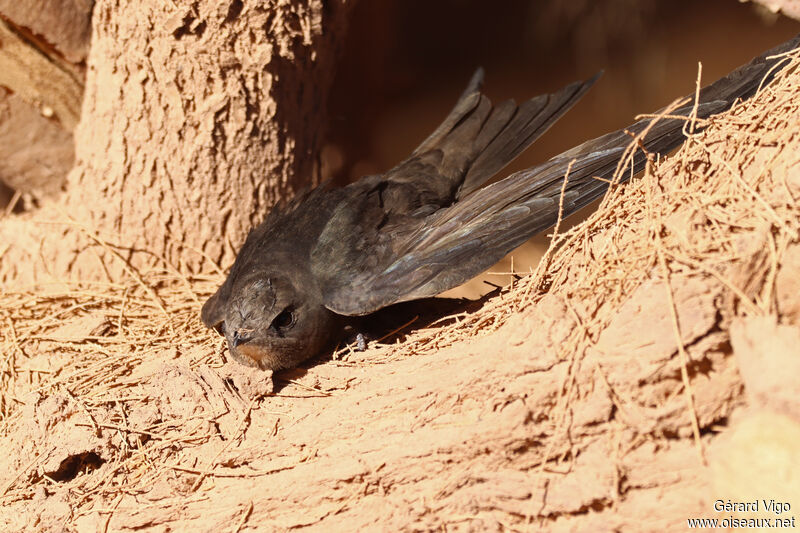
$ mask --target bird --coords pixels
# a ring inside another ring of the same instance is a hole
[[[446,118],[405,160],[383,174],[367,175],[341,188],[324,183],[272,208],[261,224],[250,231],[223,283],[201,308],[201,322],[225,335],[232,358],[243,364],[273,371],[294,367],[331,346],[353,320],[398,303],[432,297],[480,274],[532,236],[556,224],[558,217],[572,214],[604,194],[633,135],[640,135],[639,146],[623,179],[642,170],[649,154],[666,154],[684,142],[686,118],[644,118],[627,127],[583,143],[540,164],[484,185],[540,136],[590,89],[600,74],[518,104],[511,100],[495,105],[482,93],[483,71],[478,69]],[[737,100],[750,97],[780,69],[782,58],[773,56],[798,48],[800,36],[772,49],[699,91],[698,99],[670,112],[670,116],[705,118],[731,107]]]

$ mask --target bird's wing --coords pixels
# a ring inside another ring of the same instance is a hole
[[[410,184],[418,188],[431,188],[437,190],[439,201],[452,201],[456,197],[462,197],[476,189],[515,158],[546,131],[583,96],[603,73],[598,73],[587,81],[572,83],[553,93],[539,95],[518,105],[512,99],[493,106],[487,97],[479,92],[483,81],[483,70],[478,69],[451,112],[432,134],[421,143],[408,158],[384,175],[384,180],[391,184]]]
[[[568,216],[604,193],[626,146],[631,142],[631,137],[621,131],[586,143],[566,157],[557,157],[536,167],[519,172],[479,190],[462,200],[419,221],[411,221],[391,234],[382,231],[371,243],[360,242],[361,256],[352,262],[346,276],[340,276],[323,285],[323,298],[327,307],[337,313],[348,315],[366,314],[394,303],[432,296],[463,283],[488,268],[533,235],[553,225],[558,217],[561,187],[567,168],[571,166],[563,201],[563,216]],[[652,152],[665,152],[681,143],[683,121],[673,120],[656,123],[645,140],[645,147]],[[646,157],[640,152],[634,155],[634,172],[641,170]],[[642,130],[651,121],[647,120],[627,129]],[[720,111],[725,107],[717,102],[712,108]]]
[[[578,100],[598,78],[599,74],[584,82],[573,83],[553,93],[538,96],[518,106],[511,100],[494,107],[487,97],[479,92],[483,73],[479,70],[474,76],[453,109],[436,130],[416,148],[408,158],[384,174],[364,177],[341,190],[343,200],[332,213],[311,255],[311,269],[322,287],[345,287],[353,281],[355,272],[377,272],[403,252],[395,247],[402,242],[401,235],[413,230],[428,216],[459,201],[467,192],[472,191],[508,163],[545,131]]]
[[[312,266],[322,283],[324,304],[333,311],[345,315],[364,315],[394,303],[432,296],[465,282],[489,267],[530,237],[554,224],[557,220],[563,179],[569,167],[569,178],[563,195],[563,216],[568,216],[604,193],[624,151],[631,141],[630,133],[639,133],[652,126],[642,142],[646,152],[664,154],[683,143],[684,119],[661,119],[651,126],[652,119],[644,119],[629,127],[582,144],[538,166],[512,175],[424,216],[384,217],[378,225],[373,224],[374,217],[363,218],[363,214],[381,204],[381,180],[376,179],[366,194],[350,196],[351,200],[340,205],[335,224],[329,224],[312,259]],[[751,96],[762,82],[774,75],[781,60],[772,56],[796,48],[799,37],[762,55],[701,91],[701,103],[696,107],[697,117],[702,118],[729,108],[737,99]],[[633,168],[625,177],[643,169],[647,154],[638,149],[633,158]],[[671,113],[687,117],[694,107],[690,105]]]
[[[482,71],[478,70],[452,110],[436,130],[417,147],[409,157],[384,174],[360,180],[349,187],[349,193],[355,195],[361,194],[375,186],[380,187],[381,211],[390,216],[418,215],[420,209],[435,210],[449,205],[478,187],[513,159],[540,136],[578,101],[599,78],[599,74],[584,82],[575,82],[553,93],[541,95],[517,105],[512,99],[495,105],[479,91],[483,77]]]

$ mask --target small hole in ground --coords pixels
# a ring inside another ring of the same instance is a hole
[[[59,482],[73,480],[80,472],[87,471],[93,471],[100,467],[105,461],[97,454],[93,452],[87,452],[70,456],[64,460],[56,471],[47,473],[47,475],[55,481]]]

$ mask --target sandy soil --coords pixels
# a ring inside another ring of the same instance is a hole
[[[0,470],[0,524],[9,531],[409,530],[487,531],[547,529],[553,531],[683,531],[690,517],[794,518],[800,508],[800,410],[798,403],[800,364],[800,136],[800,74],[789,73],[697,134],[675,156],[652,165],[642,177],[613,190],[589,220],[556,237],[540,268],[473,313],[460,314],[449,324],[409,330],[402,343],[372,345],[363,353],[344,348],[301,369],[269,375],[227,362],[222,339],[202,327],[197,317],[200,304],[222,278],[155,272],[94,284],[56,284],[3,292],[0,308],[0,413],[2,420]],[[792,509],[780,514],[714,512],[714,500],[751,501],[756,498],[790,503]]]

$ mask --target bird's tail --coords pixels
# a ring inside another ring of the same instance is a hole
[[[540,95],[517,105],[512,99],[495,106],[480,91],[483,80],[483,70],[478,69],[451,112],[430,136],[423,141],[413,152],[410,159],[432,152],[440,153],[438,174],[452,186],[458,186],[456,197],[460,198],[472,192],[509,163],[545,132],[582,97],[600,76],[600,72],[585,82],[575,82],[553,93]]]

